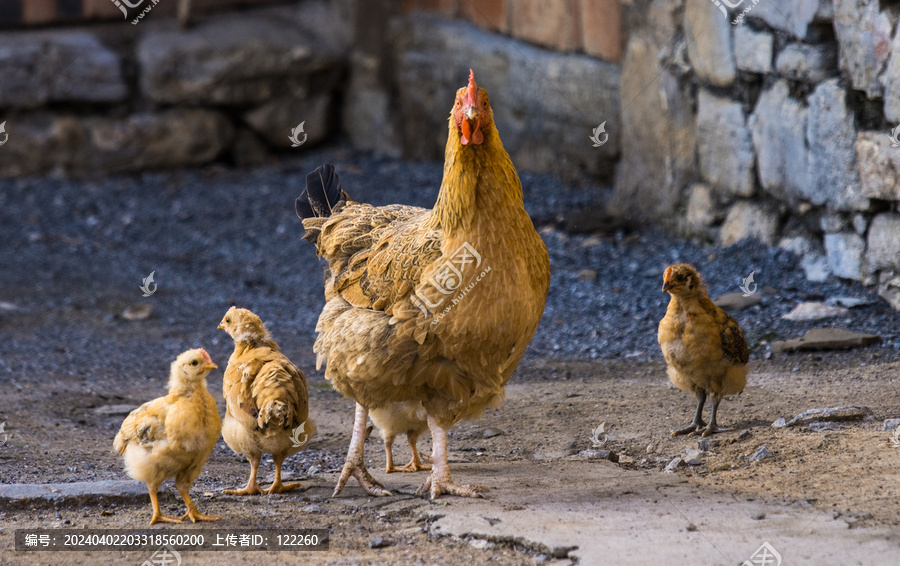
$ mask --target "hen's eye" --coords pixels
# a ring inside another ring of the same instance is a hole
[[[487,107],[488,104],[487,101],[484,101],[483,104],[484,107]]]
[[[191,365],[196,366],[198,365],[198,361],[197,360],[193,360],[191,363]]]

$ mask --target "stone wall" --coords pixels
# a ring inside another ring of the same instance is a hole
[[[726,246],[748,236],[798,252],[809,279],[819,280],[833,276],[873,285],[896,309],[900,306],[900,216],[897,212],[900,147],[892,147],[892,129],[900,120],[900,6],[875,0],[801,0],[785,3],[747,1],[727,17],[709,0],[650,0],[629,6],[629,35],[622,67],[622,156],[615,185],[616,201],[640,218],[659,221]]]

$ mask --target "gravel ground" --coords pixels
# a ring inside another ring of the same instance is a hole
[[[323,161],[335,162],[345,188],[355,199],[376,204],[403,203],[432,206],[440,183],[442,163],[409,163],[356,154],[342,147],[330,147],[308,152],[305,157],[250,172],[216,168],[199,171],[179,171],[85,181],[37,178],[0,181],[0,237],[6,243],[0,250],[0,300],[15,307],[0,310],[0,327],[9,332],[19,316],[51,317],[62,311],[83,316],[89,328],[44,326],[36,333],[21,335],[13,332],[0,344],[0,367],[6,375],[25,377],[33,372],[78,371],[85,373],[150,372],[187,347],[201,344],[227,352],[226,338],[214,328],[232,302],[256,310],[304,368],[311,368],[315,322],[323,302],[320,270],[312,246],[300,239],[302,228],[293,211],[293,201],[302,189],[306,173]],[[551,176],[524,174],[525,202],[550,250],[553,275],[545,316],[526,358],[660,360],[655,331],[668,297],[660,292],[662,270],[670,263],[684,260],[698,266],[714,295],[737,290],[741,279],[753,270],[764,301],[736,315],[757,357],[768,351],[759,341],[797,337],[816,324],[880,333],[886,341],[875,349],[892,360],[898,357],[900,316],[868,288],[834,279],[822,284],[807,283],[794,255],[747,241],[727,249],[700,246],[643,225],[635,233],[599,236],[567,234],[558,221],[574,211],[600,208],[604,191],[587,183],[569,187]],[[780,319],[799,302],[838,295],[864,298],[872,303],[852,310],[849,316],[817,323],[798,323]],[[126,306],[141,303],[153,305],[151,320],[164,328],[156,340],[139,340],[141,323],[127,322],[118,315]],[[120,347],[119,336],[134,331],[136,339],[125,356],[97,357],[97,349]],[[159,290],[150,298],[142,298],[138,286],[152,270]],[[598,272],[593,282],[578,278],[583,268]],[[42,356],[49,344],[62,356]]]

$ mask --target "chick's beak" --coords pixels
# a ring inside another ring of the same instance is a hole
[[[222,330],[226,329],[224,323],[220,323],[217,328],[217,329]]]
[[[214,363],[209,363],[201,367],[202,370],[207,370],[218,369],[218,366]]]
[[[669,281],[665,281],[662,287],[662,292],[667,292],[673,288],[674,287]]]

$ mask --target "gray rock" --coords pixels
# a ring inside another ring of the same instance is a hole
[[[845,297],[839,296],[837,297],[829,297],[825,302],[827,305],[844,307],[850,309],[857,307],[871,304],[871,301],[852,297]]]
[[[392,540],[381,538],[383,537],[378,537],[369,541],[369,548],[375,549],[386,548],[391,546],[394,544]]]
[[[799,414],[787,422],[787,426],[806,425],[812,423],[819,423],[831,421],[853,421],[862,420],[872,415],[872,411],[867,406],[848,406],[850,405],[828,408],[820,408],[810,409]]]
[[[860,235],[864,235],[868,227],[868,219],[866,215],[858,213],[853,216],[851,223],[856,233]]]
[[[892,418],[883,420],[883,431],[892,431],[900,427],[900,418]]]
[[[809,174],[810,190],[808,194],[809,200],[815,205],[826,205],[833,210],[864,210],[868,208],[869,202],[862,190],[857,160],[856,131],[853,113],[846,105],[846,91],[835,78],[818,85],[809,97],[807,137],[809,145]]]
[[[142,320],[149,318],[153,311],[153,305],[145,303],[138,303],[127,306],[120,314],[121,318],[131,321]]]
[[[820,432],[825,431],[837,431],[842,429],[839,423],[830,421],[824,422],[814,422],[809,424],[809,428],[814,431]]]
[[[701,465],[703,462],[704,453],[702,450],[694,448],[687,448],[681,456],[683,461],[688,465],[692,466]]]
[[[861,194],[866,197],[885,200],[900,200],[900,148],[892,148],[888,132],[866,131],[859,131],[856,138],[856,149],[861,180]]]
[[[817,350],[827,350],[848,349],[876,344],[881,342],[881,337],[873,334],[856,333],[838,328],[817,328],[808,331],[802,338],[785,341],[777,341],[772,343],[772,351]]]
[[[727,86],[733,83],[736,76],[733,42],[731,36],[732,26],[728,19],[722,17],[718,10],[711,9],[708,0],[686,0],[684,12],[683,26],[686,40],[689,60],[698,78],[702,81],[717,86]]]
[[[146,504],[150,500],[145,484],[139,481],[125,481],[105,480],[94,482],[83,482],[48,484],[0,484],[0,505],[7,509],[57,506],[62,505],[88,505],[93,506],[112,503],[137,503]]]
[[[799,304],[789,313],[782,316],[783,319],[794,321],[811,321],[834,317],[847,315],[849,310],[842,307],[830,306],[822,303],[814,302],[804,302]]]
[[[801,260],[801,267],[804,271],[807,280],[811,282],[824,282],[831,274],[830,265],[828,259],[825,255],[813,253],[806,256]]]
[[[786,426],[786,420],[784,417],[780,417],[770,425],[774,428],[782,428]]]
[[[768,245],[774,245],[779,223],[778,216],[759,205],[745,201],[739,201],[732,206],[721,228],[720,235],[720,245],[726,247],[746,238],[754,238]]]
[[[236,133],[231,149],[232,158],[235,164],[239,167],[257,167],[263,165],[269,161],[269,153],[265,144],[260,140],[258,136],[248,129],[244,128],[240,128]]]
[[[818,83],[837,73],[837,52],[832,44],[824,44],[812,45],[800,43],[792,43],[784,47],[777,56],[775,66],[778,74],[789,79],[812,83]]]
[[[578,278],[583,281],[595,281],[597,277],[597,273],[595,270],[587,269],[583,269],[578,272]]]
[[[178,30],[170,26],[156,26],[142,36],[137,45],[138,62],[142,70],[141,87],[144,94],[153,101],[166,103],[261,104],[280,96],[308,97],[311,91],[328,92],[337,85],[343,63],[343,48],[334,38],[339,37],[340,18],[335,18],[326,25],[317,2],[303,2],[299,10],[309,10],[305,19],[302,14],[293,19],[289,11],[264,11],[225,15],[208,19],[189,31]]]
[[[685,215],[685,219],[687,226],[692,233],[704,233],[707,229],[721,218],[716,202],[711,189],[708,185],[700,183],[694,183],[689,190],[687,207]]]
[[[809,172],[807,166],[809,157],[806,138],[807,128],[808,110],[790,97],[788,84],[783,78],[762,94],[749,121],[753,142],[757,156],[757,164],[760,181],[764,189],[776,198],[794,201],[811,199]]]
[[[774,457],[775,455],[767,449],[765,445],[761,445],[754,454],[750,456],[750,461],[755,462]]]
[[[840,232],[846,229],[848,225],[846,218],[840,214],[834,213],[825,213],[820,219],[820,226],[823,232],[827,233]]]
[[[419,13],[414,18],[395,22],[393,49],[401,132],[405,156],[416,159],[443,159],[446,142],[447,120],[456,90],[466,84],[470,68],[474,70],[477,83],[488,90],[493,101],[494,119],[505,147],[516,164],[527,169],[571,174],[579,170],[612,176],[623,133],[619,121],[619,91],[620,71],[617,65],[586,56],[552,52],[479,30],[472,25]],[[609,137],[604,145],[596,149],[589,139],[592,129],[604,122]]]
[[[798,39],[802,39],[806,37],[809,25],[821,10],[820,6],[829,0],[793,0],[790,2],[774,3],[762,1],[754,5],[747,16],[764,20],[771,27],[789,34]],[[737,9],[744,9],[743,5]]]
[[[116,404],[112,405],[106,405],[98,407],[93,410],[93,414],[104,416],[122,416],[130,414],[133,410],[138,408],[138,405],[122,404]]]
[[[350,58],[350,74],[348,87],[344,92],[344,102],[342,114],[343,129],[354,148],[363,151],[370,151],[396,158],[402,156],[402,145],[397,123],[390,118],[395,110],[390,93],[378,80],[379,59],[371,54],[355,51]]]
[[[672,473],[685,466],[686,464],[683,459],[679,456],[672,459],[666,467],[665,470],[666,473]]]
[[[102,44],[95,35],[84,32],[56,31],[42,32],[4,33],[0,38],[0,102],[0,107],[35,108],[50,102],[117,102],[126,98],[128,90],[121,73],[121,63],[118,56]]]
[[[773,57],[773,37],[771,33],[765,32],[757,32],[745,25],[737,25],[734,30],[734,50],[736,66],[738,70],[756,73],[770,73],[773,69],[772,63]]]
[[[891,46],[891,50],[890,57],[886,72],[882,75],[882,82],[884,86],[884,112],[886,117],[894,124],[900,121],[900,28],[895,33]]]
[[[721,295],[713,299],[713,303],[725,310],[731,312],[736,312],[760,303],[762,300],[758,293],[747,296],[740,292],[733,292]]]
[[[752,436],[748,429],[744,429],[737,435],[737,440],[744,440],[751,437]]]
[[[621,100],[628,102],[622,106],[622,131],[626,133],[622,141],[622,153],[616,177],[614,203],[619,209],[628,211],[640,218],[656,218],[670,215],[680,202],[682,188],[695,176],[695,123],[689,94],[680,87],[676,78],[661,66],[656,55],[656,47],[643,35],[636,33],[629,39],[622,67]]]
[[[306,139],[302,146],[311,146],[325,139],[331,131],[331,115],[332,99],[329,93],[312,96],[304,99],[289,96],[273,99],[244,114],[244,120],[269,146],[279,148],[289,148],[293,145],[289,135],[297,125],[303,122]]]
[[[15,126],[16,144],[7,144],[0,153],[0,174],[19,175],[46,173],[57,168],[76,174],[123,171],[136,171],[155,168],[167,168],[199,165],[211,161],[230,145],[233,135],[232,123],[221,114],[209,110],[193,109],[179,109],[159,112],[140,113],[122,118],[61,116],[49,114],[39,114],[17,119]]]
[[[859,281],[862,279],[862,265],[866,244],[862,237],[854,233],[844,233],[840,234],[825,234],[824,242],[831,271],[838,277]]]
[[[882,213],[873,218],[868,234],[866,258],[869,270],[873,271],[881,269],[900,269],[900,255],[898,251],[900,247],[900,214],[890,213]]]
[[[498,436],[503,435],[503,431],[498,429],[490,428],[485,428],[482,433],[483,438],[493,438]]]
[[[879,2],[871,0],[834,0],[834,27],[839,46],[839,67],[850,76],[854,88],[864,91],[869,98],[881,97],[884,90],[879,78],[886,66],[891,50],[891,39],[892,23],[887,15],[879,11]]]
[[[878,284],[877,290],[879,295],[883,298],[896,310],[900,310],[900,274],[892,270],[888,270],[879,272],[877,280]]]
[[[753,145],[743,109],[740,103],[716,96],[701,87],[698,97],[697,132],[698,153],[701,173],[706,181],[728,193],[740,196],[751,197],[754,191],[754,158]]]

